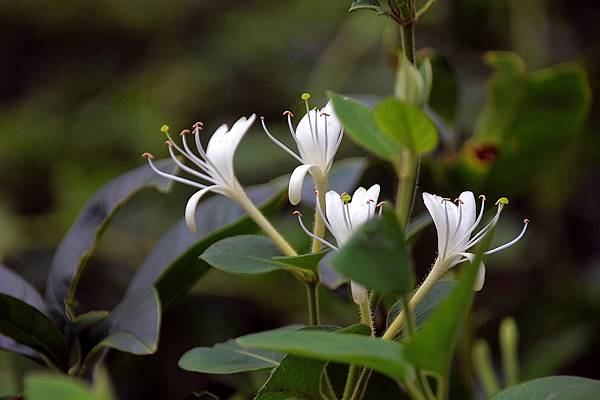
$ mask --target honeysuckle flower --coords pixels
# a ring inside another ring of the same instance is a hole
[[[226,196],[239,203],[249,201],[234,172],[233,159],[237,147],[243,137],[255,120],[254,114],[249,117],[240,117],[229,130],[226,124],[221,125],[211,137],[205,150],[200,140],[200,134],[204,124],[199,122],[193,125],[193,131],[185,130],[181,132],[183,148],[178,145],[171,137],[168,132],[168,127],[164,126],[160,129],[169,137],[166,142],[171,158],[181,169],[197,179],[193,180],[169,174],[158,169],[153,162],[154,156],[149,153],[144,153],[151,168],[158,174],[173,180],[200,189],[191,196],[186,206],[185,215],[186,224],[191,231],[196,231],[195,212],[197,206],[202,197],[209,192],[214,192]],[[190,134],[194,137],[196,151],[192,150],[187,140]],[[196,168],[191,168],[180,161],[178,155],[185,157]]]
[[[507,198],[502,198],[496,202],[497,211],[491,220],[475,234],[473,233],[482,221],[486,198],[480,195],[481,203],[480,210],[477,216],[476,203],[473,193],[465,190],[454,203],[449,199],[423,192],[424,203],[432,218],[437,231],[438,245],[438,256],[433,269],[438,268],[441,274],[459,263],[474,259],[474,254],[468,251],[482,240],[487,232],[494,228],[498,221],[503,208],[508,202]],[[508,248],[518,242],[526,232],[529,220],[525,219],[523,229],[515,239],[505,244],[485,252],[484,255],[492,254]],[[477,278],[473,290],[482,290],[485,278],[485,267],[482,262],[479,268]]]
[[[289,110],[283,113],[287,116],[290,133],[296,145],[298,153],[290,149],[274,137],[267,128],[262,116],[261,120],[264,131],[273,142],[301,163],[293,172],[290,178],[288,195],[291,203],[295,205],[300,203],[304,179],[307,173],[311,174],[315,182],[324,182],[329,172],[335,155],[343,138],[343,130],[330,102],[321,110],[315,108],[310,109],[308,104],[309,94],[305,92],[302,97],[306,104],[307,111],[294,130],[292,122],[293,115]]]
[[[319,200],[318,192],[316,193],[317,205],[317,209],[328,230],[329,230],[335,239],[337,245],[335,245],[309,231],[304,224],[300,213],[296,212],[300,225],[306,234],[312,238],[337,251],[348,241],[356,230],[376,214],[378,208],[381,212],[381,204],[377,203],[380,191],[380,186],[376,184],[367,189],[360,187],[355,191],[353,197],[346,193],[339,194],[332,190],[327,192],[325,197],[326,205],[326,209],[324,212]],[[367,293],[366,288],[355,282],[351,281],[351,287],[353,299],[357,305],[363,303],[367,300]]]

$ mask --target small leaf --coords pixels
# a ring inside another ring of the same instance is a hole
[[[388,140],[395,142],[397,146],[405,146],[413,151],[417,153],[425,153],[436,148],[438,141],[438,134],[436,126],[430,118],[421,110],[418,107],[396,98],[388,98],[377,105],[373,113],[373,117],[379,129],[387,136]]]
[[[96,192],[84,206],[77,219],[65,236],[54,255],[46,286],[46,303],[49,309],[51,318],[62,327],[65,320],[65,302],[69,292],[75,290],[80,276],[97,243],[115,212],[135,194],[140,191],[147,188],[156,188],[165,192],[170,186],[170,180],[156,174],[150,167],[146,165],[135,169],[118,177]],[[163,160],[156,163],[158,167],[167,172],[173,172],[177,169],[173,160]]]
[[[358,365],[370,368],[390,376],[397,380],[401,380],[412,374],[412,369],[405,359],[403,353],[403,347],[399,342],[386,341],[353,334],[343,334],[319,331],[299,331],[293,332],[289,331],[273,330],[241,337],[236,340],[243,347],[254,348],[282,352],[303,357]]]
[[[330,92],[328,97],[330,98],[337,116],[344,128],[346,133],[359,145],[367,150],[384,159],[391,160],[398,157],[402,148],[394,140],[390,138],[378,128],[373,117],[373,110],[366,105],[356,100]]]
[[[349,12],[351,12],[363,9],[372,10],[381,13],[385,12],[381,5],[380,0],[353,0]]]
[[[414,287],[414,273],[411,259],[405,247],[403,233],[393,212],[386,210],[381,217],[373,218],[362,226],[331,260],[331,264],[340,272],[349,278],[369,288],[384,294],[404,294],[410,292]]]
[[[68,355],[66,345],[63,336],[57,328],[45,315],[35,308],[21,300],[5,294],[0,294],[0,333],[14,340],[19,343],[37,351],[43,355],[61,370],[66,371],[68,364]]]
[[[600,400],[600,381],[591,379],[569,376],[551,376],[528,381],[507,389],[493,397],[492,400],[519,400],[523,399],[532,400],[572,400],[577,399],[596,400]]]
[[[445,300],[455,286],[458,281],[452,280],[441,280],[436,282],[429,292],[424,296],[423,300],[416,305],[414,311],[414,316],[417,328],[421,328],[429,318],[432,312],[439,304]],[[395,320],[403,308],[401,300],[392,305],[388,313],[386,325],[389,326],[393,320]],[[400,334],[402,337],[403,333],[401,330]]]
[[[276,263],[293,268],[297,268],[309,270],[315,270],[323,258],[328,252],[327,250],[319,252],[296,256],[278,256],[272,257],[272,261]]]
[[[272,240],[264,236],[254,235],[240,235],[224,239],[210,246],[203,254],[201,258],[213,267],[229,273],[240,274],[257,274],[269,272],[276,270],[287,269],[284,265],[271,261],[272,257],[281,256],[281,252]]]

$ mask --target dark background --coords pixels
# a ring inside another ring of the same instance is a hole
[[[107,180],[143,162],[138,156],[145,151],[166,155],[159,127],[167,122],[176,132],[201,119],[210,131],[221,123],[254,112],[269,119],[273,131],[284,133],[282,110],[300,110],[299,93],[309,90],[317,100],[329,89],[345,93],[387,95],[393,91],[393,72],[389,64],[389,50],[398,45],[398,29],[389,21],[368,12],[346,14],[350,1],[315,0],[259,1],[160,0],[32,1],[0,1],[0,260],[42,288],[53,250],[87,198]],[[587,122],[556,159],[546,165],[535,184],[515,194],[505,212],[498,235],[510,239],[525,215],[534,221],[525,240],[515,248],[489,260],[487,284],[477,298],[468,334],[489,339],[497,354],[497,328],[502,316],[513,315],[519,324],[524,378],[558,373],[600,378],[598,336],[600,332],[600,212],[598,206],[600,175],[598,103],[593,102]],[[593,1],[491,0],[439,1],[417,27],[417,48],[432,47],[447,58],[458,74],[461,95],[459,141],[468,136],[482,103],[489,71],[482,61],[483,51],[504,49],[519,53],[532,71],[569,59],[582,64],[594,94],[600,73],[599,8]],[[249,394],[259,385],[261,376],[201,376],[178,370],[177,359],[192,346],[213,344],[233,336],[304,320],[303,289],[285,274],[243,279],[212,271],[196,285],[192,293],[165,313],[159,354],[142,358],[112,354],[107,361],[120,399],[156,398],[181,399],[191,391],[208,389],[227,397],[240,384]],[[144,193],[118,215],[102,242],[82,282],[80,298],[89,307],[111,308],[118,301],[136,267],[158,238],[182,215],[188,190],[177,186],[171,195]],[[235,159],[240,180],[246,184],[261,182],[291,171],[294,162],[271,144],[256,125],[241,144]],[[357,319],[344,290],[335,293],[322,291],[327,323],[345,324]],[[0,351],[0,393],[9,392],[19,385],[18,374],[33,365]],[[393,175],[384,163],[374,161],[362,181],[366,185],[381,183],[388,199],[394,191]],[[434,233],[431,227],[415,251],[421,276],[433,261]],[[277,220],[297,245],[307,243],[286,211]],[[346,139],[337,158],[365,154]],[[420,189],[434,192],[437,184],[425,170]],[[460,370],[468,377],[468,363],[458,356]],[[452,197],[466,188],[454,187]]]

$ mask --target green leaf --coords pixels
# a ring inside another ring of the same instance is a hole
[[[381,131],[376,124],[373,118],[373,110],[366,105],[356,100],[331,92],[330,91],[329,95],[336,114],[343,126],[347,134],[359,145],[367,150],[384,159],[391,160],[398,157],[402,148],[393,140]]]
[[[406,358],[417,367],[443,375],[448,367],[465,320],[470,310],[474,296],[473,286],[477,275],[478,270],[483,258],[483,253],[489,246],[493,234],[493,230],[487,232],[476,249],[474,260],[463,267],[460,279],[446,299],[433,311],[429,319],[421,329],[406,343],[405,352]]]
[[[572,400],[576,399],[595,400],[600,400],[600,381],[591,379],[569,376],[551,376],[529,381],[507,389],[493,397],[492,400],[519,400],[523,399],[532,400],[545,400],[549,399],[556,400]]]
[[[95,247],[115,212],[121,207],[134,195],[143,189],[154,188],[165,192],[170,186],[170,180],[156,174],[150,167],[146,165],[135,169],[120,176],[106,185],[93,195],[84,206],[77,219],[68,232],[59,246],[54,256],[46,285],[46,302],[48,306],[51,318],[62,328],[66,317],[65,312],[65,301],[70,291],[74,292],[83,270]],[[176,172],[176,164],[171,160],[157,161],[157,166],[167,172]]]
[[[65,342],[63,336],[54,324],[41,312],[25,302],[9,295],[0,293],[0,333],[23,345],[35,350],[46,357],[49,361],[65,372],[68,367],[68,354]]]
[[[322,398],[320,390],[322,375],[328,363],[322,360],[309,359],[292,355],[287,355],[281,362],[279,366],[275,368],[268,379],[255,398],[255,400],[267,400],[296,398],[320,400]],[[362,335],[370,335],[371,331],[369,327],[363,324],[357,324],[334,331],[337,333],[352,333]],[[319,327],[308,327],[304,330],[310,330],[319,329]]]
[[[414,287],[414,273],[411,259],[406,249],[403,237],[403,233],[393,212],[386,210],[381,217],[372,219],[362,226],[331,260],[331,264],[341,273],[351,279],[383,294],[404,294],[410,292]]]
[[[292,332],[288,331],[274,330],[241,337],[237,339],[237,343],[244,347],[282,352],[303,357],[359,365],[370,368],[390,376],[400,381],[413,373],[411,366],[405,359],[403,353],[403,347],[400,343],[371,338],[355,334],[346,334],[317,331],[300,331]]]
[[[237,204],[221,196],[215,196],[202,202],[198,207],[196,213],[197,232],[191,234],[183,218],[166,234],[158,242],[144,261],[132,279],[128,289],[128,294],[155,284],[163,304],[167,304],[186,292],[204,273],[210,269],[210,265],[198,257],[211,245],[224,238],[245,233],[253,233],[259,229]],[[260,185],[248,188],[247,193],[253,202],[261,207],[261,211],[268,216],[275,212],[283,203],[285,194],[282,183],[277,185],[273,184]]]
[[[425,52],[431,63],[433,79],[428,105],[432,109],[442,118],[447,125],[453,126],[456,120],[457,108],[459,103],[458,98],[459,89],[458,80],[456,73],[451,64],[443,56],[431,49],[426,49]]]
[[[414,316],[417,328],[421,328],[429,318],[434,309],[443,301],[447,298],[450,293],[458,281],[452,280],[441,280],[436,282],[429,292],[424,297],[422,301],[417,304],[414,310]],[[403,309],[402,301],[398,301],[393,304],[388,313],[386,324],[387,327],[392,323]],[[403,331],[401,331],[399,335],[403,336]]]
[[[210,246],[203,254],[201,258],[213,267],[229,273],[240,274],[259,274],[289,268],[282,264],[271,261],[272,257],[281,256],[281,251],[270,238],[264,236],[254,235],[240,235],[224,239]]]
[[[103,387],[103,384],[98,382],[92,387],[83,382],[67,376],[50,374],[46,372],[34,372],[26,375],[24,382],[24,397],[29,400],[112,400],[111,389]]]
[[[373,113],[373,117],[379,129],[387,136],[389,140],[394,142],[399,146],[405,146],[414,152],[419,153],[425,153],[436,148],[438,141],[438,132],[436,127],[432,120],[421,110],[418,107],[396,98],[388,98],[377,105]]]
[[[384,11],[379,0],[353,0],[349,12],[351,12],[363,9],[371,10],[375,11],[379,13],[383,13]]]
[[[276,263],[283,266],[287,266],[289,268],[297,268],[309,270],[314,270],[318,267],[319,263],[328,252],[329,251],[325,250],[319,252],[296,256],[274,256],[271,260]]]
[[[243,348],[237,344],[236,340],[232,339],[225,342],[216,344],[211,347],[198,347],[188,351],[179,359],[179,367],[185,370],[193,372],[213,374],[228,374],[260,370],[277,367],[285,355],[275,352]],[[300,326],[287,326],[279,329],[282,330],[296,330]]]

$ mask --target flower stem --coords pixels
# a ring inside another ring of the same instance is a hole
[[[425,280],[417,290],[410,300],[409,305],[411,311],[418,304],[434,285],[444,274],[444,270],[440,264],[436,261],[431,271]],[[404,313],[402,310],[385,332],[382,338],[388,340],[393,340],[399,331],[405,320]]]
[[[367,300],[359,305],[360,309],[361,322],[369,327],[371,331],[371,336],[375,336],[375,329],[374,325],[372,312],[370,302],[367,296]]]
[[[355,387],[359,377],[360,368],[356,365],[350,365],[343,393],[342,400],[350,400],[354,392]]]
[[[307,298],[309,325],[314,326],[320,324],[319,299],[318,294],[318,281],[314,282],[305,282]]]

